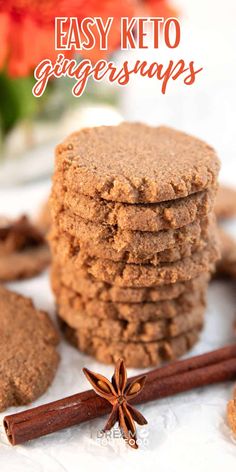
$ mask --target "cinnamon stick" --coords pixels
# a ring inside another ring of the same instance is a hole
[[[236,377],[236,345],[231,345],[224,348],[209,352],[205,354],[180,361],[173,362],[163,367],[155,369],[147,373],[146,383],[142,391],[133,401],[133,403],[144,403],[156,399],[162,398],[203,386],[235,379]],[[4,426],[8,439],[12,445],[20,444],[38,437],[52,433],[67,427],[80,424],[84,422],[104,415],[110,412],[110,404],[104,399],[100,397],[91,389],[81,393],[15,414],[9,415],[4,418]],[[135,379],[136,375],[129,380]]]

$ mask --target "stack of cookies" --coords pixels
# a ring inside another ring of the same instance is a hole
[[[140,124],[124,123],[116,127],[101,127],[81,130],[68,137],[56,150],[56,165],[50,202],[52,221],[50,240],[52,255],[52,286],[55,294],[59,318],[66,337],[82,351],[96,357],[99,361],[111,363],[121,356],[129,367],[146,367],[183,355],[197,340],[204,322],[205,299],[209,276],[218,257],[218,249],[213,212],[219,168],[219,161],[213,149],[200,140],[166,127],[155,128]]]

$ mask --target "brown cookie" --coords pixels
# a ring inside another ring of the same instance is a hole
[[[30,299],[10,291],[0,286],[0,369],[0,411],[10,406],[22,405],[31,402],[44,393],[51,383],[55,374],[59,360],[59,356],[55,349],[59,339],[56,331],[51,321],[46,313],[35,309]]]
[[[84,300],[90,300],[95,298],[104,302],[125,303],[159,302],[165,300],[171,300],[177,298],[184,293],[194,292],[199,290],[207,284],[209,280],[209,275],[205,273],[186,282],[182,282],[154,287],[146,287],[136,288],[115,286],[96,279],[85,270],[71,271],[68,272],[64,267],[53,263],[51,273],[51,280],[54,287],[58,282],[58,278],[64,286],[70,288],[80,295],[82,295]]]
[[[96,224],[99,223],[111,225],[116,225],[123,230],[156,232],[161,230],[174,229],[187,225],[198,219],[207,216],[212,210],[215,198],[216,190],[212,188],[204,191],[193,194],[187,197],[161,203],[143,204],[138,204],[134,205],[125,203],[119,203],[103,200],[105,199],[94,198],[73,192],[70,188],[65,191],[59,174],[54,176],[53,190],[50,200],[51,212],[55,219],[60,212],[64,211],[68,212],[92,222]]]
[[[45,241],[42,234],[35,225],[30,222],[27,216],[24,215],[15,220],[10,220],[5,217],[0,217],[0,256],[10,254],[18,250],[23,250],[27,247],[37,246],[45,243]]]
[[[179,229],[173,230],[165,230],[157,232],[145,232],[118,230],[117,227],[99,225],[77,218],[63,214],[65,223],[60,226],[62,213],[55,222],[54,227],[49,236],[49,240],[52,250],[60,251],[62,260],[70,258],[76,259],[78,253],[90,254],[90,256],[117,261],[124,261],[135,264],[146,263],[157,265],[162,262],[172,262],[191,255],[195,251],[203,249],[207,244],[210,235],[215,228],[215,224],[211,216],[206,218],[202,221],[196,221]]]
[[[205,248],[209,242],[209,239],[213,229],[213,225],[202,224],[202,230],[200,223],[193,223],[194,227],[188,231],[186,226],[186,231],[174,230],[176,233],[176,243],[169,248],[160,251],[159,248],[162,247],[164,236],[160,233],[167,233],[172,230],[150,234],[156,235],[153,242],[144,238],[143,239],[144,244],[138,244],[138,237],[135,245],[127,244],[128,249],[124,249],[118,250],[114,248],[112,243],[106,242],[95,242],[94,238],[91,238],[91,234],[94,234],[92,230],[88,225],[87,241],[85,242],[64,232],[60,232],[55,228],[50,232],[49,239],[52,252],[56,254],[60,253],[60,258],[61,262],[71,260],[76,266],[77,254],[80,258],[84,255],[88,254],[92,257],[102,258],[114,261],[121,261],[129,263],[138,264],[142,263],[149,264],[156,266],[163,262],[174,262],[185,257],[190,257],[194,252],[199,251]],[[184,232],[186,236],[186,240],[182,240]],[[150,233],[143,233],[145,236]],[[193,234],[188,236],[188,233]],[[160,244],[158,247],[158,240]],[[148,252],[148,245],[150,250]]]
[[[50,209],[49,200],[50,199],[46,200],[42,206],[38,215],[35,223],[40,230],[43,235],[45,235],[49,232],[51,225],[51,216]]]
[[[26,216],[22,216],[17,221],[10,221],[1,219],[0,226],[0,281],[8,281],[31,277],[38,274],[47,267],[50,261],[50,254],[49,249],[42,235],[39,231],[36,226],[32,225]]]
[[[76,322],[77,317],[82,313],[88,318],[90,317],[99,319],[112,320],[121,320],[125,322],[135,322],[140,321],[144,322],[152,320],[158,320],[163,318],[170,319],[182,314],[186,315],[197,306],[201,306],[205,305],[206,286],[194,292],[188,292],[184,293],[174,300],[164,300],[159,302],[131,303],[123,303],[103,302],[96,299],[90,300],[86,300],[77,293],[70,289],[63,286],[59,282],[56,287],[55,283],[53,287],[55,294],[59,312],[63,317],[66,316],[69,323],[73,326],[68,320],[73,320]]]
[[[0,256],[0,281],[10,281],[22,279],[30,278],[40,273],[49,265],[50,261],[50,254],[48,246],[44,244],[44,246],[32,249],[28,249],[21,252],[17,252],[6,256]]]
[[[236,278],[236,240],[228,234],[221,228],[218,229],[219,233],[220,249],[221,256],[216,266],[216,275],[220,275],[227,276],[232,278]]]
[[[235,436],[236,436],[236,398],[230,400],[227,405],[227,416],[228,424]]]
[[[217,218],[220,219],[224,219],[231,218],[236,216],[236,190],[232,188],[225,186],[220,186],[217,195],[215,205],[215,213]]]
[[[198,341],[199,335],[199,330],[194,329],[174,338],[169,338],[165,340],[142,343],[128,342],[113,342],[113,340],[107,340],[94,336],[90,336],[80,330],[76,330],[70,327],[65,322],[60,321],[61,328],[68,341],[84,353],[94,356],[97,360],[108,364],[116,362],[119,358],[123,358],[127,367],[142,368],[160,364],[164,361],[176,359],[184,354]]]
[[[173,338],[190,330],[196,328],[200,328],[203,326],[205,305],[194,306],[188,313],[178,315],[171,319],[161,319],[154,321],[140,321],[138,315],[135,321],[126,321],[119,319],[102,319],[96,316],[87,316],[87,312],[81,312],[77,311],[73,313],[69,309],[59,307],[58,311],[60,318],[68,324],[72,328],[80,330],[92,337],[95,335],[107,340],[118,341],[146,342],[155,341],[167,338]]]
[[[124,123],[118,126],[105,126],[94,128],[83,129],[70,135],[56,150],[56,170],[61,176],[65,187],[82,194],[118,202],[137,203],[155,203],[163,201],[176,199],[203,190],[212,186],[216,183],[219,170],[219,161],[214,150],[208,145],[202,141],[186,134],[167,127],[153,127],[136,123]]]
[[[93,258],[88,255],[83,254],[83,258],[79,253],[76,259],[76,265],[69,260],[63,263],[66,272],[71,272],[76,277],[77,271],[82,269],[86,271],[98,280],[121,287],[147,287],[171,284],[187,281],[199,276],[205,272],[209,272],[213,270],[215,263],[219,256],[218,244],[216,240],[212,239],[208,246],[203,250],[195,253],[190,257],[183,258],[182,260],[172,263],[163,263],[156,267],[149,264],[128,264],[124,262],[115,262],[105,259]],[[54,262],[60,265],[60,252],[56,255],[54,252]]]

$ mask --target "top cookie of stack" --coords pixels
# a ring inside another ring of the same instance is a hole
[[[130,366],[147,366],[182,354],[195,342],[203,321],[204,300],[207,284],[207,276],[218,256],[212,211],[216,192],[219,161],[213,149],[202,141],[172,129],[164,127],[155,128],[140,124],[124,123],[116,127],[101,127],[82,130],[69,136],[56,150],[56,163],[51,200],[52,226],[50,241],[53,257],[52,282],[58,305],[58,312],[63,321],[63,328],[83,351],[94,354],[100,360],[111,362],[122,356]]]

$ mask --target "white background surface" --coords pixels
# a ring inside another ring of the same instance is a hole
[[[103,447],[96,439],[96,431],[103,426],[103,418],[14,448],[9,445],[0,423],[0,472],[53,472],[87,470],[141,470],[157,468],[161,472],[203,472],[211,470],[233,472],[236,465],[236,444],[226,424],[225,414],[227,401],[231,396],[233,384],[228,384],[197,390],[139,407],[150,423],[145,428],[148,444],[137,451],[129,450],[122,441],[116,440]],[[236,6],[234,0],[221,1],[217,0],[198,1],[178,0],[184,12],[184,33],[180,57],[188,57],[204,67],[201,80],[194,86],[187,88],[173,87],[162,97],[155,82],[135,81],[123,92],[123,113],[126,118],[144,120],[151,123],[166,123],[188,131],[205,139],[216,147],[223,162],[221,177],[224,181],[235,184],[236,167],[235,112],[236,99],[235,76],[235,20]],[[190,354],[195,354],[216,348],[234,340],[232,325],[235,318],[235,283],[215,282],[210,285],[205,328],[200,341]],[[34,404],[37,405],[63,397],[89,387],[81,372],[83,365],[110,377],[113,367],[102,365],[83,355],[62,341],[60,345],[61,363],[55,379],[49,390]],[[49,184],[36,185],[0,190],[0,213],[16,215],[23,211],[30,211],[33,215],[48,192]],[[33,298],[37,307],[47,310],[54,316],[54,305],[47,274],[28,281],[11,284],[12,288]],[[236,223],[229,224],[229,229],[236,237]],[[7,413],[22,409],[11,408]],[[140,436],[144,429],[139,428]]]

